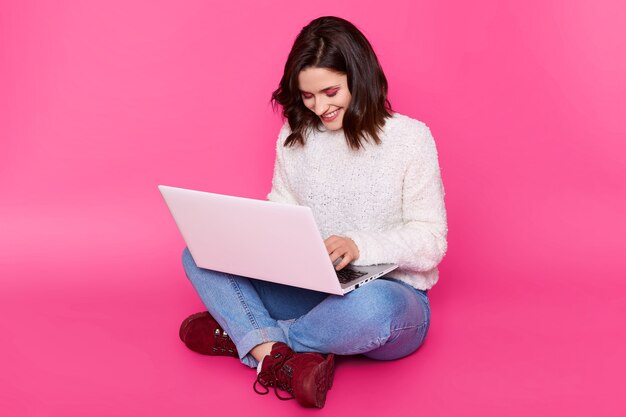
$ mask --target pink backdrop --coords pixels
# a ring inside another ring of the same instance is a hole
[[[269,192],[275,138],[282,120],[269,107],[270,93],[277,85],[287,53],[299,29],[314,17],[329,14],[345,17],[361,28],[371,41],[390,81],[390,98],[396,110],[428,123],[437,141],[449,215],[449,252],[441,266],[441,280],[432,292],[433,320],[428,340],[418,353],[400,361],[382,364],[354,357],[340,362],[326,408],[318,415],[545,416],[625,415],[623,391],[626,300],[625,190],[626,8],[622,0],[513,1],[489,0],[296,2],[129,0],[85,1],[3,1],[0,10],[0,310],[0,414],[13,416],[144,415],[208,415],[218,409],[269,416],[306,414],[296,405],[252,393],[253,373],[230,359],[201,357],[186,350],[177,339],[178,323],[188,314],[203,309],[179,266],[183,242],[155,186],[164,184],[258,198]]]

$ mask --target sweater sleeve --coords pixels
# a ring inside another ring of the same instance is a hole
[[[288,124],[285,124],[280,131],[276,145],[276,154],[271,192],[266,196],[269,201],[296,205],[298,204],[290,189],[283,153],[284,141],[289,133],[289,129]]]
[[[353,264],[358,265],[368,265],[386,263],[396,263],[404,270],[427,271],[436,267],[443,257],[447,249],[447,222],[444,201],[444,190],[441,178],[436,147],[429,129],[425,127],[425,134],[421,135],[417,153],[413,156],[404,176],[402,192],[402,224],[394,228],[383,231],[373,231],[363,230],[347,232],[343,234],[352,239],[359,249],[360,257]]]

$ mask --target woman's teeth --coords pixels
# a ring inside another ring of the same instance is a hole
[[[322,115],[322,118],[327,119],[331,119],[337,115],[338,111],[338,109],[334,111],[326,114]]]

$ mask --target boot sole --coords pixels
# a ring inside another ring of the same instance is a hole
[[[331,389],[333,385],[335,369],[335,355],[331,353],[332,354],[328,354],[327,360],[329,364],[328,366],[330,367],[330,371],[327,378],[327,390]]]
[[[334,374],[334,355],[331,354],[321,363],[312,370],[307,379],[308,383],[302,382],[299,392],[304,392],[303,386],[306,385],[311,386],[311,378],[313,381],[313,385],[318,388],[315,390],[313,398],[300,395],[296,395],[296,398],[301,405],[308,407],[324,408],[327,392],[332,385]]]

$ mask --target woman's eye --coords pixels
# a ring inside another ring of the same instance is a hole
[[[313,95],[311,94],[302,94],[303,99],[309,99],[313,97]]]

